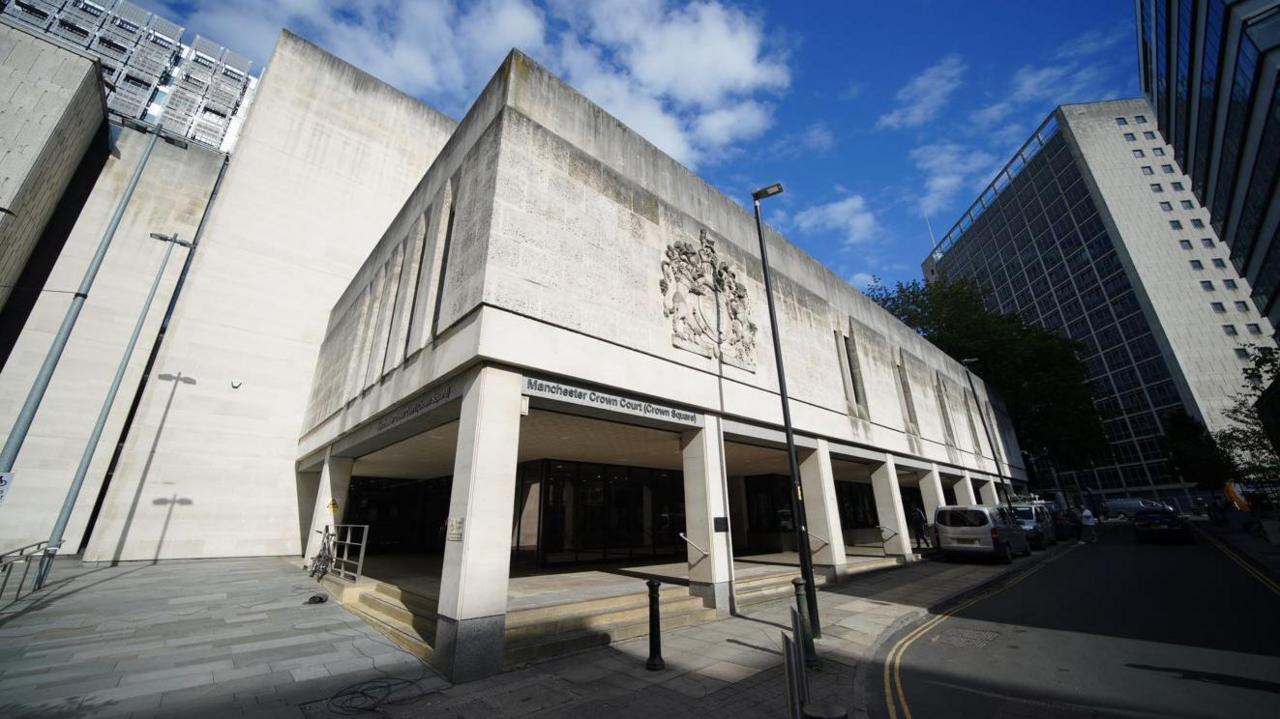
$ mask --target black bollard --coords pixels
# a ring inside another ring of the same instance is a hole
[[[797,577],[792,580],[795,592],[797,608],[801,621],[801,632],[803,636],[797,638],[803,648],[806,666],[813,668],[818,667],[819,661],[815,651],[813,637],[810,631],[810,622],[808,614],[808,608],[805,583],[802,577]]]
[[[665,665],[661,652],[661,645],[659,605],[659,595],[660,581],[656,579],[650,579],[646,582],[649,592],[649,625],[650,653],[645,666],[647,670],[654,671],[663,670]]]

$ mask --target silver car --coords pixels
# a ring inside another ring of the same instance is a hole
[[[1035,503],[1014,505],[1014,512],[1020,525],[1026,534],[1028,542],[1036,549],[1045,549],[1048,545],[1056,542],[1056,536],[1053,517],[1048,507],[1041,503]]]
[[[936,509],[934,518],[938,548],[946,558],[964,555],[981,555],[992,556],[1005,563],[1011,562],[1015,554],[1028,555],[1032,552],[1026,534],[1011,512],[1006,507],[980,506],[947,506]]]

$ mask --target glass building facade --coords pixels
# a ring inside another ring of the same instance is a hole
[[[1253,299],[1273,323],[1280,317],[1280,303],[1275,302],[1280,280],[1280,81],[1280,0],[1135,0],[1139,32],[1138,46],[1142,89],[1153,108],[1160,129],[1173,146],[1176,161],[1191,178],[1192,191],[1210,213],[1210,222],[1217,235],[1231,248],[1230,260],[1253,287]]]

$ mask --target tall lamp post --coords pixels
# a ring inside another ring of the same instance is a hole
[[[821,632],[811,553],[807,529],[807,522],[790,411],[788,395],[766,243],[763,234],[760,204],[761,200],[784,192],[781,183],[773,183],[752,193],[768,311],[777,372],[792,489],[793,519],[811,629],[812,636],[820,638]]]
[[[1002,471],[998,448],[995,443],[989,426],[977,395],[972,372],[968,367],[972,364],[978,362],[979,358],[965,358],[960,361],[965,367],[967,377],[978,413],[989,445],[993,453],[993,459],[995,463],[997,477],[1002,490],[1005,484],[1005,479]],[[1004,490],[1004,496],[1007,507],[1012,513],[1013,507],[1010,495],[1012,485],[1010,480],[1008,488]]]
[[[52,530],[36,575],[35,588],[40,589],[45,583],[53,561],[62,543],[65,530],[76,503],[92,459],[146,319],[174,246],[192,247],[192,243],[180,240],[176,234],[170,236],[151,232],[150,237],[166,243],[163,256],[110,386],[83,452],[78,466]]]

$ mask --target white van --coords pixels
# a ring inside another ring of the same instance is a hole
[[[1007,508],[986,506],[946,506],[936,509],[934,519],[938,548],[947,559],[961,555],[981,555],[992,556],[1005,563],[1011,562],[1015,554],[1030,555],[1031,549],[1025,532]]]

